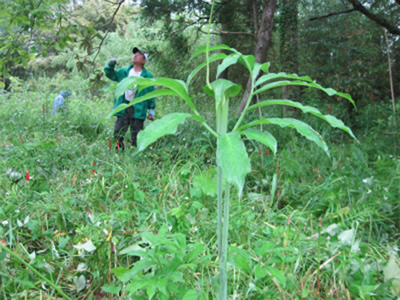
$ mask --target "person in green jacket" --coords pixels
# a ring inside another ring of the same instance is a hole
[[[148,111],[149,114],[147,119],[154,120],[155,98],[152,98],[135,104],[115,114],[117,118],[114,128],[114,139],[119,142],[119,147],[124,151],[124,137],[129,127],[131,131],[131,141],[133,146],[137,146],[137,135],[139,131],[143,129],[147,113]],[[125,68],[115,69],[117,62],[115,58],[112,58],[104,69],[105,75],[111,80],[119,82],[129,76],[134,76],[148,78],[153,78],[151,73],[143,66],[148,60],[148,54],[136,47],[132,49],[133,56],[132,59],[132,65]],[[135,87],[126,91],[124,95],[120,96],[118,99],[114,98],[113,109],[124,103],[128,103],[134,98],[143,96],[148,93],[154,91],[154,86],[145,88],[138,92],[138,88],[136,85]]]

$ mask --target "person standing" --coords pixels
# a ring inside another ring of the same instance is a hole
[[[137,136],[139,131],[143,129],[147,113],[150,120],[154,120],[155,98],[152,98],[135,104],[115,114],[117,117],[114,127],[114,139],[118,142],[121,149],[125,150],[124,137],[129,127],[131,131],[131,142],[133,146],[137,147]],[[148,59],[148,54],[134,46],[132,50],[132,65],[125,68],[115,69],[117,62],[115,58],[112,58],[104,69],[105,75],[111,80],[119,82],[128,77],[133,76],[147,78],[153,78],[152,75],[144,66]],[[134,86],[133,88],[125,91],[125,94],[121,95],[118,99],[114,98],[113,109],[124,103],[125,104],[130,102],[135,98],[143,96],[150,92],[154,91],[154,86],[151,86],[138,91],[138,86]]]
[[[53,106],[52,115],[55,115],[66,106],[64,106],[66,98],[70,96],[72,94],[65,90],[64,90],[55,98],[53,102]]]

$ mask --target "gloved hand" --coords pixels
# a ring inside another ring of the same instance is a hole
[[[147,118],[148,119],[152,121],[154,120],[155,112],[154,114],[154,109],[149,109],[149,114]]]
[[[110,61],[110,65],[116,65],[117,63],[117,62],[116,58],[111,58]]]

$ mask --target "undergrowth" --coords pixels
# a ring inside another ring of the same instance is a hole
[[[55,116],[50,115],[52,100],[58,94],[45,79],[34,86],[22,86],[0,96],[0,196],[0,238],[3,245],[24,260],[26,265],[5,251],[0,251],[1,298],[6,299],[41,299],[62,297],[48,282],[57,286],[72,299],[126,299],[130,293],[132,299],[215,299],[218,288],[218,267],[215,232],[216,220],[216,163],[212,155],[216,146],[206,132],[194,122],[187,122],[176,135],[164,137],[143,153],[137,153],[132,149],[117,153],[114,142],[109,150],[108,138],[112,135],[112,121],[96,125],[111,106],[107,95],[93,99],[71,88],[72,95],[64,112]],[[332,129],[325,130],[322,124],[313,124],[330,143],[331,159],[313,145],[309,145],[290,130],[272,133],[279,136],[281,150],[275,156],[249,141],[245,141],[254,166],[247,178],[243,198],[231,202],[228,279],[229,293],[233,299],[390,299],[399,292],[395,274],[398,267],[400,160],[396,154],[394,137],[386,132],[391,131],[390,110],[374,102],[362,121],[362,111],[357,114],[358,129],[354,132],[361,142],[358,144]],[[172,99],[168,102],[159,102],[157,112],[161,115],[181,106]],[[277,189],[271,193],[274,174],[278,182]],[[38,277],[26,264],[40,272],[47,280]],[[42,109],[44,103],[46,108],[44,120]],[[370,114],[375,107],[379,114]],[[205,102],[202,110],[208,110]]]

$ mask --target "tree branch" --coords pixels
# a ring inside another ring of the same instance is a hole
[[[344,11],[333,12],[326,15],[318,16],[313,17],[309,18],[309,21],[313,21],[326,18],[337,15],[350,13],[354,11],[355,11],[354,7],[353,9],[344,10]]]
[[[107,26],[108,28],[113,22],[115,17],[121,6],[125,1],[126,0],[122,0],[114,5],[118,5],[116,9],[113,14],[111,19]],[[102,45],[108,34],[109,33],[109,29],[107,29],[106,33],[100,43],[98,47],[98,50],[93,60],[93,66],[94,64],[96,59],[101,49]]]
[[[395,35],[400,35],[400,28],[390,23],[385,19],[373,13],[362,5],[358,0],[347,0],[353,7],[356,10],[360,12],[373,21],[379,25],[382,26],[387,29],[387,31]],[[396,4],[400,2],[400,0],[396,0]]]

